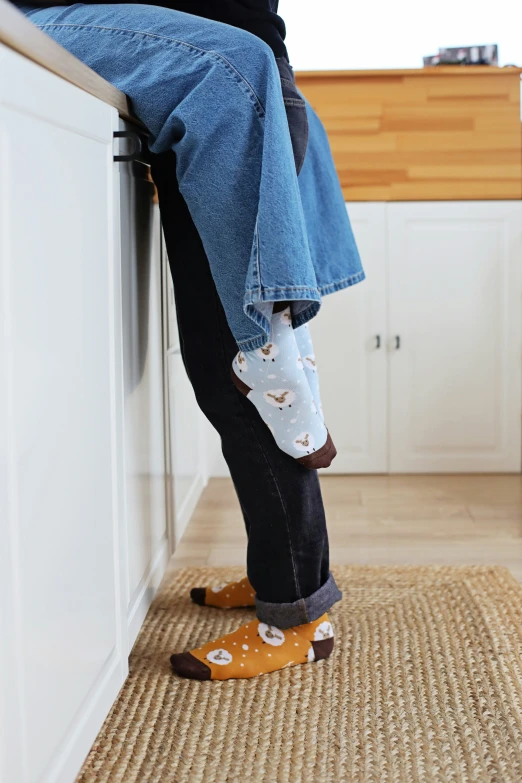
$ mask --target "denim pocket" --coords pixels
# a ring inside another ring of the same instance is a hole
[[[281,78],[281,82],[283,97],[292,145],[297,174],[299,174],[303,165],[306,153],[308,141],[308,121],[305,102],[300,95],[295,85],[293,78],[293,72],[288,62],[283,58],[277,58],[277,62]]]

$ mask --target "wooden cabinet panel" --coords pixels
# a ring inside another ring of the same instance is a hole
[[[439,67],[416,70],[388,71],[304,72],[297,74],[298,85],[325,124],[345,198],[349,201],[508,199],[522,199],[522,152],[520,114],[520,68],[471,67],[465,68]]]

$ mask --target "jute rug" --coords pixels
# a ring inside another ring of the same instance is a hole
[[[336,648],[331,659],[244,681],[196,682],[177,679],[169,669],[169,653],[189,648],[231,631],[252,614],[247,611],[210,609],[193,605],[188,598],[189,587],[241,577],[240,569],[188,568],[171,577],[155,600],[131,657],[131,673],[79,776],[80,783],[316,783],[522,783],[522,589],[505,568],[467,567],[381,568],[343,567],[333,570],[346,597],[330,612],[336,634]]]

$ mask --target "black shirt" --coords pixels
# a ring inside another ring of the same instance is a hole
[[[184,12],[231,25],[245,30],[264,40],[272,49],[276,57],[288,57],[284,41],[286,33],[284,21],[277,13],[279,0],[172,0],[165,2],[152,2],[147,4],[154,5]],[[76,0],[54,0],[14,0],[16,5],[26,5],[44,7],[49,7],[57,5],[73,5]],[[87,4],[95,4],[100,0],[83,0]],[[122,0],[103,0],[111,4]]]

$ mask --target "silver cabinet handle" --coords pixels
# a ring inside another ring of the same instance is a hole
[[[375,337],[375,349],[377,350],[381,348],[381,337],[378,333]]]
[[[389,350],[400,350],[401,346],[401,339],[400,335],[395,335],[395,336],[391,338],[388,344],[389,346]]]

